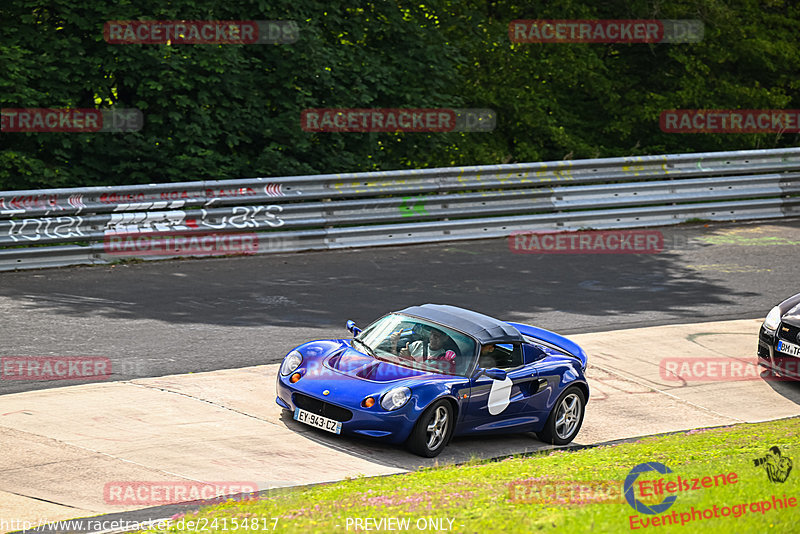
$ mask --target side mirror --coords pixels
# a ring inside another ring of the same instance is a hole
[[[485,375],[494,380],[502,381],[506,379],[507,375],[506,371],[498,368],[493,368],[485,370]]]
[[[479,368],[474,375],[475,380],[476,379],[483,375],[484,375],[494,380],[502,381],[506,379],[507,375],[506,371],[498,368],[493,368],[487,369]]]
[[[361,333],[361,329],[355,326],[355,322],[352,320],[348,320],[346,323],[346,329],[352,333],[354,337]]]

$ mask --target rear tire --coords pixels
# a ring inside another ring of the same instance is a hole
[[[407,442],[408,449],[421,456],[431,458],[440,454],[449,440],[454,427],[454,418],[452,406],[448,401],[442,399],[430,406],[419,418]]]
[[[585,411],[586,400],[585,395],[579,387],[573,386],[563,392],[553,407],[543,430],[537,434],[539,439],[544,442],[557,445],[565,445],[571,442],[578,433],[581,427]]]

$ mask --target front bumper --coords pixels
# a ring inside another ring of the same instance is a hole
[[[386,411],[380,405],[380,387],[374,393],[354,391],[335,380],[331,381],[307,380],[302,378],[292,385],[286,378],[279,374],[277,380],[277,393],[276,402],[283,408],[293,412],[298,408],[342,422],[342,433],[352,434],[374,438],[379,438],[383,441],[398,444],[407,440],[413,428],[420,411],[416,405],[417,399],[413,395],[404,406],[394,411]],[[369,408],[362,407],[361,402],[368,396],[374,396],[376,404]],[[329,391],[329,395],[323,395],[322,391]]]
[[[771,331],[766,329],[762,326],[759,331],[758,352],[758,364],[786,377],[800,379],[800,358],[777,351],[777,346],[778,340],[777,331]]]

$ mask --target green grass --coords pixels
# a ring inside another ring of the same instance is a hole
[[[639,514],[621,498],[614,502],[532,502],[531,498],[511,499],[510,488],[518,481],[615,481],[618,489],[633,466],[647,462],[661,462],[673,470],[672,474],[660,475],[653,472],[641,474],[639,480],[695,478],[733,472],[737,474],[737,483],[677,493],[677,500],[664,515],[703,509],[769,500],[773,495],[800,498],[800,467],[795,466],[785,483],[770,482],[764,468],[754,466],[753,459],[764,456],[770,447],[778,445],[784,455],[800,462],[800,418],[695,431],[665,436],[645,438],[635,442],[571,451],[555,451],[494,461],[471,461],[464,465],[424,469],[411,473],[386,477],[352,479],[340,482],[272,492],[259,500],[239,502],[230,501],[173,520],[208,520],[211,527],[215,518],[220,531],[226,518],[231,532],[233,519],[264,518],[269,531],[277,518],[277,532],[355,532],[354,518],[410,518],[410,529],[395,532],[417,532],[427,518],[443,520],[455,532],[594,532],[797,532],[800,528],[800,502],[793,508],[746,513],[739,518],[723,517],[669,526],[660,526],[631,530],[628,517],[654,518],[658,516]],[[651,504],[660,502],[661,496],[656,500],[639,498]],[[193,532],[172,527],[168,532]]]

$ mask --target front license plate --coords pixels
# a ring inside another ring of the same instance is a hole
[[[296,408],[294,414],[294,419],[298,421],[321,429],[336,434],[340,434],[341,432],[342,423],[298,408]]]
[[[785,342],[786,341],[778,340],[777,350],[779,351],[792,356],[800,356],[800,346]]]

